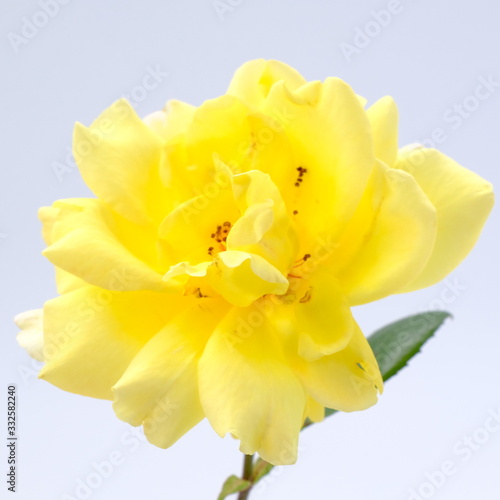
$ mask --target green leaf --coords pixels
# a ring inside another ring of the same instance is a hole
[[[217,500],[223,500],[230,495],[247,489],[253,484],[249,481],[241,479],[234,475],[231,475],[225,482],[219,495]]]
[[[451,316],[448,312],[440,311],[432,311],[408,317],[388,325],[375,332],[368,339],[378,363],[384,381],[388,380],[402,369],[412,357],[416,355],[427,340],[429,340],[446,319]],[[325,416],[329,416],[337,412],[336,410],[325,408]]]
[[[402,369],[412,357],[416,355],[427,340],[429,340],[446,319],[451,316],[450,313],[442,311],[432,311],[408,317],[386,326],[376,332],[368,339],[379,365],[384,381],[388,380]]]
[[[256,463],[252,473],[251,480],[252,483],[256,483],[271,471],[274,466],[261,458],[259,458]]]

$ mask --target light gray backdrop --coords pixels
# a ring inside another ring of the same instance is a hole
[[[396,98],[401,112],[401,144],[440,137],[440,150],[500,186],[500,86],[498,8],[497,1],[417,0],[336,1],[246,0],[199,1],[141,0],[90,0],[4,1],[0,23],[2,63],[1,93],[2,111],[0,254],[2,293],[1,377],[4,390],[9,382],[18,385],[19,413],[19,461],[18,499],[61,500],[88,498],[105,500],[147,498],[153,500],[215,499],[222,480],[241,469],[237,443],[230,438],[221,441],[205,421],[166,452],[146,443],[115,417],[109,403],[69,394],[35,378],[36,364],[15,344],[16,329],[11,320],[16,313],[39,306],[55,294],[52,268],[43,257],[37,208],[59,198],[90,195],[67,156],[75,120],[88,124],[119,96],[129,95],[141,116],[160,108],[169,97],[197,104],[224,92],[234,70],[244,61],[259,57],[280,59],[296,67],[307,79],[322,79],[331,75],[342,77],[371,102],[388,93]],[[444,282],[420,292],[394,297],[354,311],[366,333],[407,314],[444,307],[455,315],[406,370],[388,384],[379,404],[365,413],[337,415],[303,433],[298,465],[276,469],[253,494],[255,499],[413,500],[425,497],[446,500],[499,500],[500,425],[491,426],[490,413],[500,411],[498,255],[498,213],[496,209],[472,255]],[[481,78],[490,80],[490,95],[480,101],[473,97]],[[154,90],[141,90],[142,81],[151,69],[159,72]],[[96,465],[111,458],[118,459],[112,472],[95,473]],[[1,395],[0,437],[6,435],[5,395]],[[91,482],[90,495],[78,487],[79,481]],[[0,453],[1,470],[6,471],[6,451]],[[1,498],[7,489],[2,478]],[[449,475],[435,473],[445,467]]]

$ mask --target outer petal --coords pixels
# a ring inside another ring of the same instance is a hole
[[[273,266],[260,256],[244,252],[229,250],[218,254],[215,258],[213,264],[208,269],[207,273],[208,281],[214,290],[219,293],[229,302],[235,305],[243,307],[248,306],[261,296],[268,294],[284,294],[289,286],[288,280]]]
[[[433,149],[421,148],[416,149],[404,148],[400,153],[395,167],[412,175],[435,207],[437,214],[437,237],[431,257],[422,273],[412,282],[399,291],[406,292],[429,286],[441,280],[457,266],[472,249],[478,238],[494,203],[494,198],[492,185],[474,173],[466,169],[447,156]]]
[[[44,309],[44,356],[47,363],[40,373],[40,377],[64,390],[96,398],[112,399],[111,388],[121,376],[138,351],[170,320],[194,299],[151,292],[111,292],[95,287],[85,287],[46,302]]]
[[[41,207],[38,212],[39,219],[42,223],[42,236],[46,244],[49,245],[53,243],[52,231],[60,211],[60,209],[54,206],[48,207]]]
[[[312,398],[313,397],[308,396],[307,400],[306,413],[306,417],[314,423],[318,423],[324,420],[325,414],[325,407]]]
[[[371,125],[373,136],[376,157],[385,163],[389,166],[393,166],[396,160],[398,152],[398,112],[397,107],[394,101],[391,97],[387,96],[380,99],[367,110],[367,115]]]
[[[120,214],[139,224],[158,223],[165,215],[171,205],[159,176],[159,167],[162,151],[161,147],[162,143],[155,133],[147,127],[137,115],[132,107],[124,98],[115,103],[87,128],[80,124],[76,125],[74,133],[74,154],[82,176],[89,187],[99,198],[108,203]]]
[[[17,336],[17,341],[21,347],[25,349],[31,357],[39,361],[44,361],[43,350],[43,313],[42,309],[37,309],[24,312],[17,315],[14,320],[20,331]]]
[[[210,299],[200,299],[186,311],[179,315],[148,342],[137,355],[113,389],[115,400],[113,407],[119,418],[133,425],[143,424],[145,433],[151,443],[166,449],[204,417],[199,398],[197,364],[206,342],[216,325],[229,308],[223,301]]]
[[[332,257],[333,264],[339,263],[337,274],[341,287],[352,305],[367,303],[395,293],[421,273],[429,258],[434,244],[436,231],[436,216],[435,209],[413,178],[404,172],[391,169],[382,164],[378,164],[362,201],[345,234],[336,253]]]
[[[275,465],[295,463],[296,459],[299,432],[303,422],[306,400],[303,388],[287,364],[279,341],[263,315],[256,308],[240,309],[235,308],[221,323],[208,342],[199,364],[200,397],[205,414],[216,431],[221,436],[230,433],[241,440],[240,450],[247,454],[258,452],[261,457]]]
[[[111,214],[105,205],[94,199],[75,199],[73,200],[62,200],[54,204],[60,211],[51,233],[53,242],[43,253],[54,265],[84,280],[88,283],[112,290],[138,290],[142,289],[165,290],[170,286],[162,279],[162,275],[154,270],[124,247],[110,228],[113,222]]]
[[[377,401],[377,394],[383,390],[383,381],[375,358],[367,341],[357,325],[351,340],[345,349],[333,354],[312,362],[297,359],[295,366],[297,375],[310,395],[323,406],[346,412],[362,410],[374,405]]]
[[[153,113],[144,117],[143,121],[149,128],[155,132],[162,141],[168,141],[178,135],[185,133],[196,109],[195,107],[181,101],[175,100],[169,100],[164,109]]]
[[[306,83],[306,80],[293,68],[279,61],[258,59],[250,61],[238,68],[233,77],[227,92],[229,94],[238,97],[246,103],[253,106],[258,107],[267,96],[271,88],[276,82],[283,81],[290,90],[294,90]]]
[[[296,213],[296,221],[301,234],[301,240],[314,243],[319,236],[328,235],[335,242],[351,218],[363,193],[375,161],[370,126],[365,112],[351,88],[340,79],[330,78],[323,83],[312,82],[305,85],[295,92],[290,92],[282,82],[274,84],[266,100],[264,111],[271,114],[274,109],[284,109],[289,117],[285,129],[295,150],[296,164],[290,166],[290,181],[281,185],[280,189],[288,207]]]
[[[42,223],[42,235],[47,245],[50,245],[54,242],[52,236],[52,230],[57,219],[60,213],[60,208],[53,206],[49,207],[41,207],[38,212],[39,219]],[[88,285],[85,281],[72,274],[67,272],[55,266],[56,276],[56,284],[58,293],[63,294]]]

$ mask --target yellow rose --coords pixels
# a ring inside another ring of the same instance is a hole
[[[30,311],[19,316],[19,342],[35,357],[46,361],[40,377],[67,391],[110,400],[118,417],[134,426],[142,425],[150,442],[167,448],[205,417],[222,437],[228,432],[240,440],[242,453],[257,453],[273,464],[290,464],[296,460],[298,436],[305,419],[321,421],[325,407],[346,411],[362,410],[374,404],[383,387],[377,361],[351,313],[350,307],[434,284],[453,270],[472,248],[493,205],[492,185],[437,151],[420,147],[398,149],[396,106],[387,96],[365,110],[363,100],[344,82],[334,77],[321,82],[306,82],[295,70],[279,62],[258,60],[243,65],[236,73],[225,96],[204,102],[199,108],[173,100],[163,110],[141,120],[125,100],[117,101],[88,128],[77,123],[74,136],[74,153],[83,178],[98,198],[65,199],[39,210],[47,247],[43,254],[54,264],[60,296],[47,302],[42,311]]]

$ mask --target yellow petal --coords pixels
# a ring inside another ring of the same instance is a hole
[[[467,255],[475,244],[494,204],[493,186],[476,174],[464,168],[450,158],[436,150],[424,148],[413,149],[407,148],[401,150],[395,167],[411,174],[435,207],[437,215],[437,237],[431,257],[424,270],[416,279],[400,290],[401,293],[419,289],[437,283],[453,270]]]
[[[274,109],[284,109],[289,117],[285,130],[294,149],[295,163],[289,166],[291,177],[287,184],[280,184],[280,190],[289,209],[297,213],[295,220],[299,228],[301,239],[314,244],[318,237],[328,235],[335,242],[352,216],[362,195],[375,161],[370,126],[365,112],[355,94],[349,86],[337,78],[328,78],[324,83],[310,82],[294,92],[289,91],[282,82],[273,86],[266,100],[264,110],[269,113]]]
[[[244,307],[249,305],[261,296],[268,294],[284,294],[288,287],[288,280],[273,266],[260,256],[244,252],[231,250],[219,253],[215,258],[213,264],[208,269],[207,273],[208,281],[212,288],[232,304]]]
[[[88,283],[80,278],[70,273],[65,271],[61,268],[55,267],[55,275],[57,292],[62,295],[62,294],[70,292],[82,287],[88,286]]]
[[[234,95],[248,104],[257,107],[261,104],[268,94],[270,89],[276,82],[283,81],[290,90],[294,90],[306,83],[303,77],[293,68],[279,61],[258,59],[250,61],[246,63],[236,70],[226,94]]]
[[[208,197],[217,187],[220,169],[212,164],[214,155],[229,167],[231,172],[238,173],[254,170],[261,170],[270,174],[276,182],[295,175],[293,152],[284,127],[289,120],[288,116],[276,109],[269,115],[253,112],[243,103],[235,97],[227,95],[207,102],[197,109],[185,133],[171,138],[167,143],[161,169],[163,182],[170,188],[169,196],[178,203],[201,193]]]
[[[350,310],[347,298],[340,289],[338,284],[325,266],[319,266],[315,273],[306,279],[302,285],[295,290],[296,300],[292,305],[295,315],[295,328],[299,338],[298,352],[305,360],[313,360],[338,351],[346,347],[353,334],[355,324]]]
[[[246,145],[251,132],[248,116],[249,112],[248,107],[238,99],[232,96],[226,95],[204,102],[196,111],[186,134],[188,152],[190,163],[189,174],[193,184],[203,188],[205,182],[212,180],[208,177],[213,170],[213,157],[215,153],[236,172],[241,171],[241,164],[246,161],[247,153]]]
[[[257,452],[263,459],[275,465],[291,464],[296,461],[299,432],[303,422],[306,400],[303,388],[287,364],[275,332],[271,329],[262,313],[255,308],[241,309],[235,308],[220,324],[209,340],[199,363],[199,378],[201,403],[206,415],[216,432],[222,436],[229,432],[241,441],[240,450],[248,455]]]
[[[315,423],[318,423],[324,420],[325,416],[325,407],[312,398],[313,397],[308,396],[307,399],[306,413],[306,417],[311,421]]]
[[[264,258],[283,273],[287,273],[298,252],[298,238],[295,227],[291,219],[278,189],[269,175],[259,171],[253,170],[233,177],[233,186],[234,196],[242,214],[241,218],[235,222],[228,236],[227,243],[228,250],[238,250],[256,254]]]
[[[367,115],[371,125],[373,136],[376,157],[385,163],[389,166],[394,166],[398,152],[398,112],[397,107],[394,101],[391,97],[387,96],[380,99],[367,110]]]
[[[228,309],[227,304],[219,300],[207,299],[193,304],[190,308],[179,315],[152,338],[135,357],[121,378],[113,388],[114,396],[113,408],[119,418],[133,425],[143,425],[145,434],[149,441],[157,446],[164,448],[169,447],[205,416],[199,400],[198,381],[198,361],[208,338],[217,324]]]
[[[36,310],[30,310],[19,314],[14,318],[15,324],[20,328],[20,332],[17,335],[17,341],[20,346],[26,350],[31,357],[39,361],[44,361],[43,350],[43,309],[38,309]]]
[[[376,360],[368,343],[357,324],[353,336],[346,348],[336,353],[311,362],[298,359],[295,364],[296,372],[308,393],[318,402],[325,407],[347,412],[366,409],[377,402],[377,395],[383,391],[383,382]]]
[[[342,289],[347,296],[351,305],[356,305],[374,301],[391,294],[395,293],[421,273],[429,258],[434,244],[436,231],[436,214],[434,208],[422,190],[410,175],[400,170],[391,169],[380,162],[374,171],[366,193],[341,242],[337,252],[332,257],[332,265],[338,264],[337,274]]]
[[[185,133],[191,121],[196,108],[184,102],[176,100],[169,100],[164,109],[147,115],[143,120],[146,125],[157,134],[160,139],[165,142],[170,140],[176,136]]]
[[[53,206],[48,207],[41,207],[38,212],[39,219],[42,223],[42,235],[47,245],[51,245],[53,243],[52,232],[54,225],[60,213],[60,208]],[[57,291],[60,295],[87,285],[85,281],[72,274],[65,271],[57,267],[55,267]]]
[[[268,110],[269,114],[259,113],[251,114],[248,118],[250,125],[250,134],[245,145],[247,158],[246,170],[258,170],[269,174],[276,186],[292,186],[297,173],[293,168],[296,162],[292,145],[286,132],[286,128],[292,117],[284,110],[273,108]],[[242,163],[241,173],[246,164]]]
[[[170,201],[170,207],[174,207],[188,198],[193,196],[192,188],[189,184],[189,180],[185,170],[189,163],[187,155],[186,142],[186,133],[192,121],[196,108],[186,103],[176,100],[169,100],[164,109],[145,117],[144,121],[148,127],[156,133],[164,145],[159,166],[160,179],[166,187],[166,196]]]
[[[228,182],[227,186],[219,186],[210,196],[200,195],[181,204],[166,217],[159,228],[159,235],[162,240],[162,247],[165,253],[170,256],[172,262],[187,261],[197,263],[210,259],[212,254],[225,249],[225,243],[221,240],[226,237],[231,226],[237,220],[240,215]]]
[[[234,249],[246,249],[251,246],[261,241],[262,237],[266,234],[273,224],[274,218],[273,206],[274,204],[272,200],[267,200],[263,202],[249,206],[242,217],[238,219],[234,225],[228,238],[228,247]]]
[[[151,131],[137,115],[132,107],[125,99],[120,99],[109,108],[87,128],[77,123],[74,133],[73,151],[82,176],[89,187],[99,198],[108,203],[121,215],[139,224],[158,223],[163,218],[170,207],[170,203],[159,177],[159,167],[162,151],[161,147],[162,143],[155,133]]]
[[[90,284],[113,290],[139,290],[143,289],[164,290],[170,287],[162,278],[162,274],[158,273],[123,246],[111,229],[109,224],[113,222],[109,211],[105,205],[94,199],[74,199],[57,201],[54,205],[60,210],[57,221],[52,230],[53,242],[43,253],[54,265],[84,280]]]
[[[202,277],[206,276],[208,267],[213,263],[208,261],[193,265],[188,262],[181,262],[171,267],[165,275],[163,279],[167,281],[175,280],[180,283],[185,284],[189,279],[189,277]]]
[[[167,295],[153,292],[112,292],[95,287],[85,287],[46,302],[44,309],[44,355],[46,363],[39,376],[66,391],[103,399],[112,399],[111,387],[116,383],[139,350],[169,321],[190,304],[191,298]]]
[[[50,207],[41,207],[38,211],[38,215],[39,219],[42,223],[42,236],[46,244],[49,245],[53,243],[52,232],[54,224],[56,221],[60,211],[60,209],[51,205]]]

